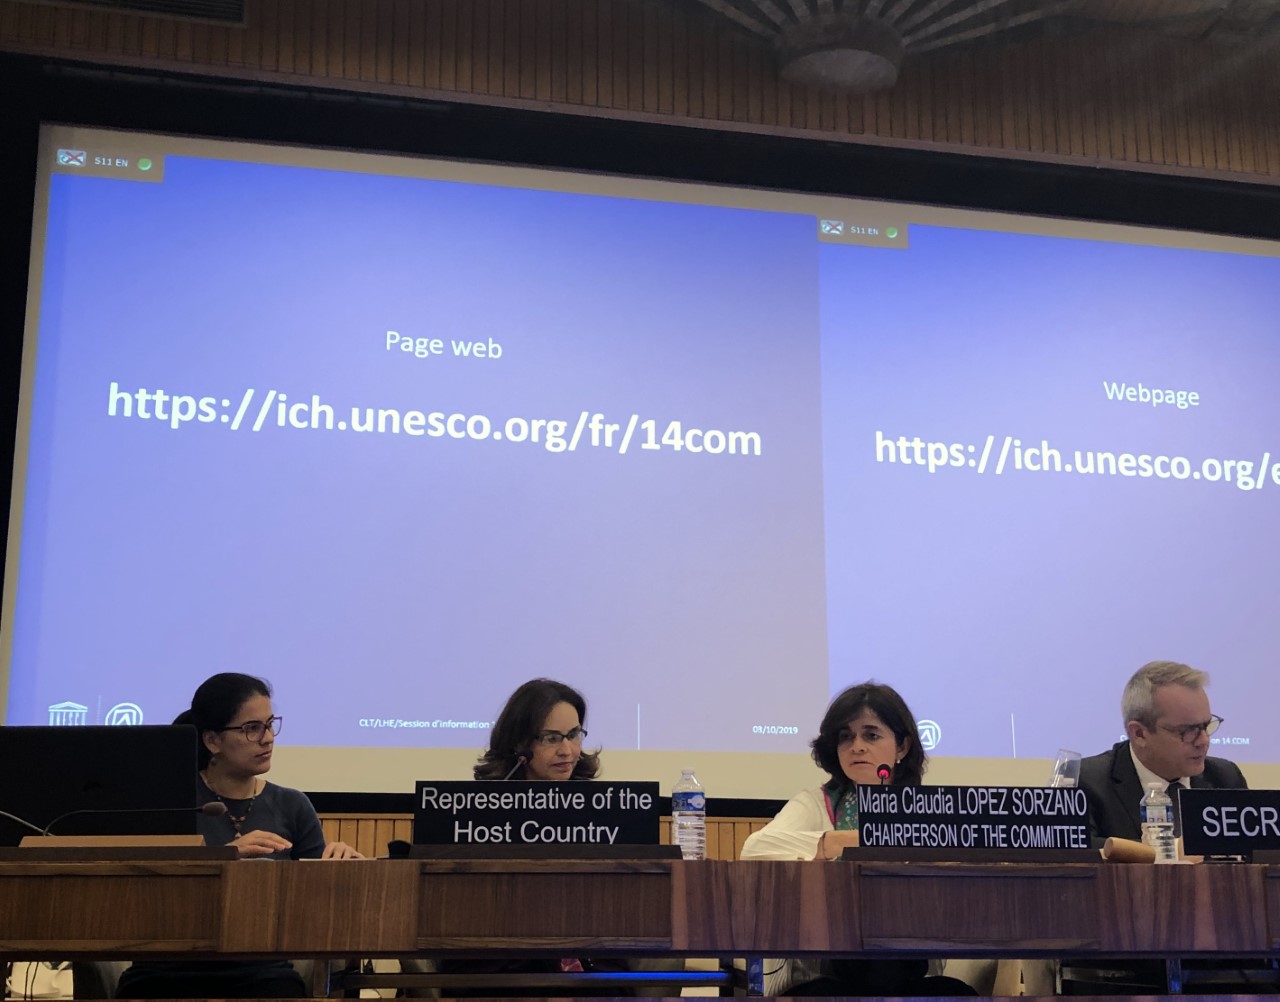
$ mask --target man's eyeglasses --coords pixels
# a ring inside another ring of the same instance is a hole
[[[273,716],[264,721],[249,721],[239,725],[222,728],[221,731],[238,731],[251,741],[261,741],[268,729],[273,736],[280,733],[282,725],[282,716]]]
[[[551,730],[542,731],[534,739],[537,744],[554,747],[566,740],[572,742],[579,743],[587,737],[587,731],[581,727],[576,727],[567,732],[562,732]]]
[[[1212,715],[1206,722],[1177,726],[1160,724],[1159,727],[1178,736],[1183,743],[1194,744],[1199,738],[1201,734],[1212,735],[1224,721],[1219,715]]]

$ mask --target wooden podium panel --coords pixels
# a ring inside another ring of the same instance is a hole
[[[11,863],[0,865],[0,952],[36,958],[65,956],[70,942],[78,954],[110,955],[158,949],[195,953],[219,949],[222,908],[221,886],[225,864],[177,862],[135,863]]]
[[[1268,948],[1274,952],[1280,952],[1280,865],[1273,865],[1265,868],[1264,885],[1264,897],[1268,922]]]
[[[936,953],[996,950],[1011,955],[1096,949],[1101,936],[1096,904],[1098,865],[965,864],[961,863],[858,863],[862,914],[862,945],[864,949]]]
[[[417,947],[424,950],[508,949],[513,950],[585,950],[610,947],[626,950],[667,950],[672,946],[672,863],[664,861],[424,860],[417,863],[421,868]]]
[[[408,861],[351,860],[338,862],[313,860],[283,863],[245,861],[224,867],[220,950],[230,953],[274,953],[291,956],[319,953],[360,955],[387,952],[414,952],[418,888],[418,864]]]
[[[1153,864],[1121,864],[1100,867],[1098,913],[1104,926],[1101,945],[1102,950],[1129,953],[1174,953],[1185,956],[1234,952],[1236,956],[1261,954],[1273,947],[1267,930],[1266,869],[1242,864],[1157,865]],[[1280,913],[1272,912],[1273,930]]]
[[[714,955],[730,955],[760,952],[760,944],[770,944],[769,950],[782,953],[845,952],[860,950],[860,909],[856,866],[835,863],[754,861],[746,862],[703,861],[682,863],[674,869],[673,886],[675,909],[672,949]]]
[[[644,861],[367,860],[344,862],[0,862],[0,954],[16,959],[111,957],[314,957],[497,954],[542,956],[676,954],[699,956],[840,955],[1234,957],[1280,953],[1280,867],[1243,864],[1173,866],[1098,864]]]

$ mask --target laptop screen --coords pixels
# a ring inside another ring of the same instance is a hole
[[[0,726],[0,810],[17,816],[41,829],[70,811],[107,811],[111,813],[79,813],[58,822],[51,833],[62,835],[99,835],[192,834],[196,832],[197,741],[195,729],[185,726],[147,726]],[[0,815],[0,846],[16,846],[22,837],[35,832]]]

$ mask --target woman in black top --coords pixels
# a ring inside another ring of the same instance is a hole
[[[190,709],[181,713],[174,723],[194,725],[199,735],[197,800],[200,805],[217,799],[228,807],[224,816],[198,815],[197,827],[209,845],[235,845],[242,859],[354,859],[362,856],[346,843],[326,843],[318,816],[304,793],[268,782],[264,777],[271,765],[275,739],[283,720],[273,712],[270,686],[265,680],[238,673],[221,673],[206,680],[195,692]],[[222,961],[170,962],[146,961],[126,969],[115,991],[116,998],[184,998],[305,997],[308,993],[301,977],[288,961]]]

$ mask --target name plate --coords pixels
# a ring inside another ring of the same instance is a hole
[[[650,782],[567,781],[563,782],[519,781],[417,781],[416,788],[413,842],[422,845],[482,844],[503,845],[656,845],[659,840],[658,783]]]
[[[861,785],[858,789],[859,843],[865,847],[949,849],[1037,849],[1052,850],[1089,848],[1086,796],[1082,790],[1070,788],[922,786],[918,787]]]
[[[1243,855],[1257,849],[1280,849],[1280,791],[1268,790],[1192,789],[1180,790],[1178,799],[1182,828],[1184,852],[1191,855]]]

